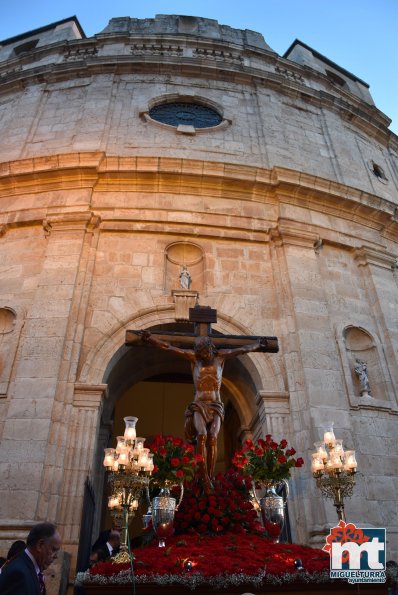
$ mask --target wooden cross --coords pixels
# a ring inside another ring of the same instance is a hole
[[[194,323],[194,333],[181,333],[168,331],[164,331],[151,333],[153,337],[159,340],[167,341],[173,345],[185,348],[192,348],[194,344],[195,340],[198,336],[209,336],[214,344],[219,348],[235,348],[254,343],[262,338],[267,339],[267,345],[260,351],[264,352],[277,353],[279,349],[277,337],[273,336],[259,337],[261,336],[233,335],[223,335],[213,334],[211,325],[217,322],[217,311],[208,306],[203,306],[197,305],[189,310],[189,321]],[[127,346],[138,345],[145,345],[141,341],[141,331],[131,330],[127,330],[125,343]]]

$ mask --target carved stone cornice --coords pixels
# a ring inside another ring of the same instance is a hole
[[[92,192],[162,192],[183,195],[187,192],[204,197],[221,196],[225,199],[248,201],[256,206],[257,216],[242,218],[232,216],[228,226],[222,225],[231,234],[243,225],[244,232],[250,234],[247,239],[260,242],[269,241],[269,228],[274,226],[277,217],[289,212],[287,205],[295,205],[302,209],[312,210],[358,223],[388,236],[393,241],[398,238],[398,222],[395,205],[391,201],[336,182],[287,168],[275,167],[271,170],[255,166],[189,159],[145,156],[123,157],[106,156],[103,152],[88,152],[47,156],[0,163],[0,198],[35,193],[38,197],[34,209],[25,209],[21,218],[15,212],[4,215],[2,223],[17,226],[20,219],[23,225],[36,224],[42,220],[47,208],[46,195],[48,191],[64,191],[70,189],[84,189],[88,190],[86,201],[89,207]],[[285,242],[297,242],[298,234],[305,245],[309,246],[320,237],[303,223],[299,234],[287,223],[282,228]],[[107,227],[117,230],[118,226],[128,231],[131,225],[138,231],[150,223],[135,217],[112,221],[112,214],[107,212]],[[209,222],[209,212],[195,214],[195,226],[205,229]],[[173,224],[183,226],[184,222],[180,220]],[[276,242],[277,235],[273,229],[273,237]],[[181,233],[187,233],[186,229],[181,229]]]
[[[101,408],[104,399],[106,395],[107,385],[108,384],[92,385],[76,383],[74,387],[73,406],[77,408],[92,409],[97,410]]]
[[[91,212],[68,212],[64,213],[59,213],[47,216],[42,223],[45,234],[48,235],[52,232],[57,231],[68,231],[85,230],[92,233],[100,224],[100,217]]]
[[[290,397],[289,392],[276,392],[260,390],[256,396],[256,403],[258,407],[262,403],[266,409],[267,413],[272,414],[288,415],[290,412]]]
[[[397,259],[396,255],[386,252],[378,251],[368,247],[364,246],[354,251],[354,258],[358,266],[363,266],[372,265],[391,270],[395,270]]]
[[[279,219],[277,228],[272,229],[270,234],[272,240],[278,245],[289,244],[314,249],[316,244],[320,239],[319,235],[311,229],[311,226],[301,222]]]

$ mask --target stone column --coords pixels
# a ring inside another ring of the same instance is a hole
[[[74,391],[69,391],[69,378],[74,376],[78,355],[76,344],[81,344],[78,334],[83,308],[84,280],[88,275],[92,233],[98,222],[89,211],[48,216],[43,225],[47,238],[47,245],[38,282],[26,314],[25,324],[21,334],[21,347],[16,359],[14,377],[9,389],[9,409],[2,436],[1,457],[3,467],[0,494],[0,531],[7,523],[16,524],[23,521],[27,527],[40,520],[57,521],[58,498],[63,476],[64,455],[68,432],[68,420]]]
[[[76,384],[75,387],[68,433],[67,452],[65,460],[59,512],[58,516],[64,544],[72,555],[72,569],[75,565],[78,547],[84,491],[84,484],[87,477],[92,479],[93,471],[92,467],[99,437],[101,412],[107,385],[90,385]],[[98,503],[102,501],[102,492],[98,497]]]
[[[280,300],[281,348],[285,361],[288,389],[290,397],[290,441],[299,455],[308,460],[313,444],[317,437],[317,427],[321,422],[319,414],[333,417],[336,407],[345,410],[344,385],[324,288],[321,270],[322,244],[310,225],[286,219],[280,219],[278,228],[273,234],[273,247],[272,252],[275,281]],[[326,512],[307,465],[293,476],[291,504],[295,511],[292,527],[296,538],[303,541],[307,540],[309,530],[311,542],[326,530]],[[275,415],[275,429],[280,423],[278,411]]]

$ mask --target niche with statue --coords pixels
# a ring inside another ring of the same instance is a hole
[[[370,397],[380,400],[386,400],[388,396],[386,377],[376,342],[370,333],[359,327],[349,326],[344,329],[344,341],[350,364],[351,377],[355,393],[358,397]]]

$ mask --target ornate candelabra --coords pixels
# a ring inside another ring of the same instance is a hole
[[[312,454],[312,460],[311,469],[316,482],[317,487],[321,490],[322,495],[333,500],[339,520],[345,521],[344,506],[344,498],[351,497],[355,483],[355,475],[357,468],[357,463],[355,457],[355,451],[351,450],[344,451],[343,446],[343,440],[334,438],[333,423],[329,423],[325,428],[323,441],[315,443],[316,452]]]
[[[104,466],[109,473],[108,478],[111,494],[108,500],[108,506],[115,521],[122,526],[120,551],[114,559],[118,563],[130,561],[128,524],[138,508],[141,496],[148,486],[153,469],[153,454],[144,446],[145,438],[136,438],[136,424],[138,417],[124,417],[125,425],[124,436],[118,436],[116,449],[110,448],[105,449]]]

